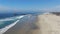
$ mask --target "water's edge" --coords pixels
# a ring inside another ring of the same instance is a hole
[[[24,17],[25,16],[21,16],[17,18],[19,18],[19,19],[13,23],[9,25],[4,28],[0,29],[0,34],[2,34],[6,32],[6,31],[12,27],[18,22],[21,20],[18,20]]]

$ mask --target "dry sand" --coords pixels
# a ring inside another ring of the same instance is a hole
[[[46,14],[38,16],[39,20],[38,22],[40,27],[40,30],[41,34],[60,34],[60,16],[55,15],[51,14]]]

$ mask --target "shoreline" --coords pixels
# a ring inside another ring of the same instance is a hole
[[[5,28],[0,29],[0,34],[3,34],[4,33],[12,27],[18,22],[20,21],[18,20],[13,23],[9,25],[4,27]],[[23,18],[23,16],[19,16],[21,17],[19,19]]]
[[[36,29],[38,29],[37,25],[34,24],[37,22],[37,16],[28,15],[28,16],[23,17],[15,26],[11,28],[3,34],[30,34],[28,33],[33,34],[33,31]],[[32,31],[32,32],[31,33],[31,31]]]
[[[54,15],[54,14],[50,14],[49,12],[48,14],[42,14],[42,15],[33,16],[34,15],[27,16],[21,19],[16,25],[3,34],[52,34],[52,33],[56,33],[56,34],[59,33],[60,31],[59,31],[60,29],[57,29],[60,28],[58,27],[58,24],[60,22],[60,16]],[[52,25],[54,25],[52,26]],[[58,28],[57,27],[58,27]]]

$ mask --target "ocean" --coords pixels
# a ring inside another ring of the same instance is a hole
[[[14,16],[11,14],[0,14],[0,34],[2,34],[15,25],[20,19],[29,14],[33,15],[42,14],[45,12],[35,13],[37,12],[33,13],[27,13],[23,14],[22,12],[22,14],[14,15]]]
[[[23,16],[24,15],[20,16],[16,16],[7,18],[1,19],[0,20],[0,34],[2,34],[15,25]]]

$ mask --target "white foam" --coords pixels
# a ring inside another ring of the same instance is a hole
[[[0,21],[5,21],[16,20],[14,18],[16,17],[9,17],[11,18],[0,19]]]
[[[13,23],[9,25],[4,28],[0,29],[0,34],[2,34],[6,32],[6,31],[12,27],[18,22],[21,20],[18,20]],[[20,19],[24,17],[25,16],[19,16],[18,19]]]
[[[45,12],[47,13],[43,13],[46,14],[51,14],[49,12]]]
[[[18,19],[24,16],[15,16],[17,17],[13,17],[2,19],[0,19],[0,21],[8,21]]]
[[[8,21],[13,20],[15,19],[1,19],[0,21]]]

